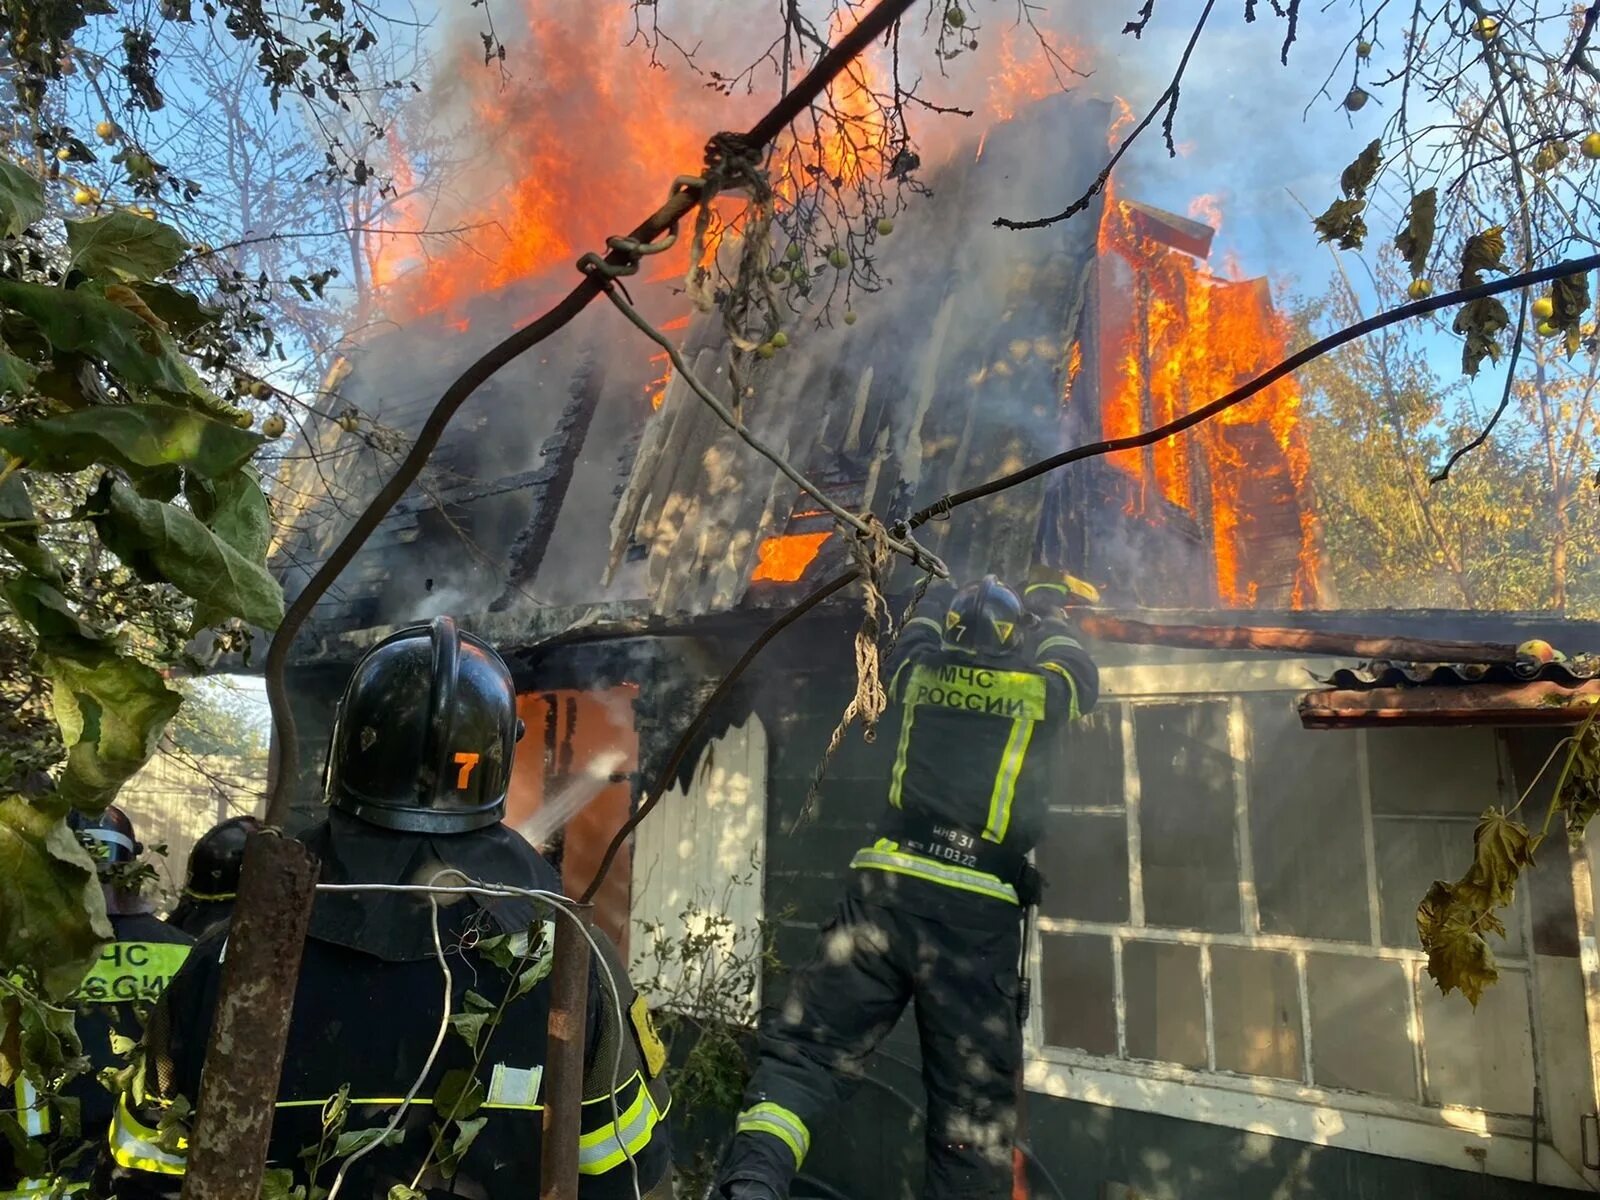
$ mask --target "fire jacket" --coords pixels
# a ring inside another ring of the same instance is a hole
[[[116,1096],[98,1077],[101,1071],[130,1066],[129,1050],[141,1035],[144,1017],[187,958],[193,939],[150,914],[110,914],[109,919],[116,939],[102,948],[99,958],[67,1004],[78,1009],[74,1027],[89,1065],[61,1091],[69,1105],[51,1103],[21,1076],[13,1084],[16,1118],[29,1141],[16,1150],[0,1139],[0,1198],[43,1196],[58,1188],[72,1194],[86,1187],[94,1166],[96,1149],[111,1121]]]
[[[887,795],[890,810],[877,843],[854,856],[853,868],[908,877],[967,894],[1018,905],[1017,872],[1042,834],[1052,788],[1062,782],[1050,779],[1050,744],[1067,722],[1093,709],[1098,696],[1098,670],[1061,615],[1059,597],[1046,586],[1034,586],[1023,597],[1033,620],[1014,649],[994,655],[946,644],[940,623],[923,615],[908,621],[889,665],[892,709],[884,724],[899,731]],[[884,887],[869,889],[881,901]]]
[[[319,894],[302,960],[269,1147],[268,1169],[293,1172],[293,1183],[327,1189],[343,1165],[350,1163],[341,1194],[365,1200],[411,1182],[426,1161],[418,1187],[427,1198],[524,1199],[537,1190],[545,1090],[544,1072],[554,920],[540,912],[517,932],[506,933],[471,903],[440,904],[439,936],[451,971],[451,1029],[410,1105],[403,1100],[418,1079],[441,1027],[443,978],[436,956],[410,957],[411,928],[420,917],[425,942],[432,946],[432,913],[414,897],[375,892],[347,929],[359,936],[343,939],[337,894]],[[642,1194],[670,1195],[669,1097],[662,1077],[665,1052],[613,946],[596,933],[603,957],[591,966],[579,1163],[582,1200],[634,1197],[634,1169]],[[178,1197],[185,1172],[190,1109],[200,1095],[202,1062],[219,997],[228,931],[219,928],[200,942],[151,1021],[139,1071],[116,1109],[101,1190],[122,1200]],[[503,858],[521,841],[500,825],[443,839],[384,833],[395,845],[483,845]],[[398,1133],[359,1158],[330,1152],[338,1137],[386,1127],[399,1111]],[[554,873],[521,842],[534,868],[519,885],[558,890]],[[382,955],[342,943],[362,940],[392,952]],[[321,853],[340,848],[324,839]],[[432,878],[437,859],[420,878]]]

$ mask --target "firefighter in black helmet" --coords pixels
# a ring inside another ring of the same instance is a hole
[[[290,1169],[310,1193],[329,1187],[344,1163],[308,1161],[302,1151],[321,1142],[330,1102],[347,1088],[347,1130],[382,1128],[403,1107],[398,1137],[349,1160],[342,1192],[353,1200],[379,1200],[393,1193],[523,1200],[539,1178],[549,967],[558,917],[535,897],[450,896],[434,907],[426,895],[389,891],[323,891],[315,900],[294,1005],[269,1152],[272,1166]],[[303,836],[322,861],[322,883],[393,885],[480,883],[555,892],[560,880],[531,847],[502,823],[519,723],[511,672],[492,648],[442,617],[387,637],[356,666],[337,711],[324,776],[329,819]],[[603,956],[591,973],[580,1168],[583,1200],[634,1197],[635,1169],[641,1192],[653,1198],[671,1195],[662,1046],[610,943],[597,934]],[[117,1197],[178,1196],[183,1180],[185,1154],[159,1131],[179,1098],[195,1101],[226,941],[219,931],[201,943],[156,1014],[141,1065],[112,1125],[105,1188]],[[452,968],[451,1014],[500,1014],[499,1019],[462,1024],[446,1039],[409,1107],[400,1103],[421,1075],[444,1016],[435,938]],[[603,977],[606,966],[619,991],[615,997]]]
[[[261,830],[261,822],[252,816],[240,816],[223,821],[211,829],[195,843],[189,855],[185,882],[179,903],[168,917],[168,923],[198,939],[214,927],[227,921],[231,915],[236,896],[246,842],[250,835]]]
[[[151,874],[140,870],[139,858],[144,850],[125,811],[112,805],[93,818],[72,810],[66,822],[94,859],[113,936],[68,1003],[77,1010],[75,1027],[88,1067],[68,1082],[55,1103],[42,1096],[21,1076],[15,1082],[16,1119],[26,1140],[14,1145],[0,1138],[0,1198],[43,1197],[84,1190],[92,1173],[98,1143],[112,1119],[114,1095],[97,1077],[104,1070],[125,1068],[129,1063],[120,1048],[140,1038],[144,1017],[186,958],[194,939],[157,919],[141,885]]]
[[[939,620],[921,615],[908,622],[889,665],[894,711],[884,721],[898,732],[877,841],[854,856],[854,880],[810,963],[796,972],[788,999],[762,1023],[759,1066],[748,1086],[734,1142],[720,1177],[721,1194],[731,1200],[771,1200],[784,1195],[811,1148],[812,1128],[845,1102],[868,1057],[914,1000],[928,1097],[924,1196],[932,1200],[1001,1200],[1011,1194],[1016,1078],[1021,1065],[1021,1022],[1026,994],[1021,982],[1022,916],[1037,900],[1040,881],[1026,858],[1042,831],[1051,788],[1071,787],[1069,781],[1047,780],[1048,746],[1060,727],[1095,705],[1099,672],[1062,616],[1062,603],[1088,585],[1029,588],[1025,599],[991,575],[958,591]]]

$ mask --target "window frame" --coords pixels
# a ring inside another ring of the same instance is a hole
[[[1107,666],[1101,670],[1101,703],[1120,706],[1123,803],[1128,839],[1129,904],[1126,924],[1039,915],[1028,951],[1030,972],[1041,988],[1025,1029],[1025,1087],[1036,1093],[1172,1116],[1258,1133],[1526,1180],[1533,1178],[1536,1118],[1460,1105],[1428,1105],[1427,1045],[1422,1025],[1422,988],[1431,987],[1422,950],[1383,945],[1367,729],[1355,731],[1368,908],[1367,942],[1334,941],[1261,931],[1250,824],[1249,736],[1243,698],[1264,693],[1304,693],[1309,672],[1325,678],[1335,665],[1330,659],[1262,660],[1245,659],[1149,666]],[[1135,741],[1135,709],[1143,705],[1226,702],[1229,740],[1234,759],[1234,827],[1241,933],[1216,933],[1145,924],[1140,827],[1141,797]],[[1316,1086],[1307,964],[1311,953],[1402,963],[1406,972],[1407,1036],[1413,1055],[1414,1100]],[[1216,1034],[1210,973],[1211,947],[1221,945],[1293,954],[1300,1011],[1301,1081],[1230,1073],[1216,1068]],[[1199,946],[1207,1064],[1205,1070],[1128,1057],[1122,949],[1128,940]],[[1117,1054],[1113,1059],[1044,1042],[1043,949],[1047,934],[1104,936],[1111,942]],[[1532,1071],[1540,1090],[1548,1096],[1551,1070],[1585,1073],[1586,1055],[1568,1069],[1546,1054],[1530,905],[1519,904],[1522,954],[1496,958],[1503,973],[1523,975],[1529,1000]],[[1538,1181],[1586,1190],[1589,1184],[1556,1148],[1547,1121],[1539,1128]],[[1495,743],[1502,802],[1515,801],[1508,747],[1498,731],[1483,730]],[[1116,807],[1052,805],[1051,814],[1116,812]],[[1461,818],[1464,833],[1470,833],[1473,819]]]

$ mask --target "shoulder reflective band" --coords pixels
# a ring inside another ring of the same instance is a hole
[[[109,1140],[113,1159],[120,1166],[126,1169],[165,1175],[181,1175],[185,1173],[187,1140],[180,1137],[177,1152],[168,1151],[159,1144],[161,1132],[140,1122],[129,1109],[125,1095],[119,1099],[114,1115]]]
[[[1077,682],[1067,669],[1059,664],[1051,662],[1041,664],[1041,668],[1052,672],[1060,676],[1067,684],[1070,695],[1068,719],[1073,720],[1081,716],[1078,694]]]
[[[579,1137],[578,1167],[580,1174],[592,1175],[605,1173],[640,1153],[647,1145],[660,1117],[648,1089],[641,1080],[634,1101],[612,1122]]]
[[[888,839],[879,839],[872,848],[860,850],[849,864],[854,869],[874,869],[904,875],[1015,904],[1019,903],[1015,888],[991,874],[943,864],[927,858],[900,850],[897,843]]]
[[[114,1003],[157,998],[187,958],[190,948],[187,944],[122,941],[108,944],[103,948],[96,964],[84,980],[74,998],[79,1001],[93,1003]]]
[[[749,1132],[764,1133],[776,1138],[789,1148],[794,1157],[797,1169],[801,1166],[809,1150],[810,1134],[804,1122],[791,1110],[770,1102],[761,1102],[741,1113],[737,1118],[736,1131],[741,1134]]]
[[[48,1105],[42,1101],[33,1086],[24,1078],[18,1078],[14,1087],[17,1117],[25,1135],[30,1138],[39,1138],[51,1131],[51,1115]]]

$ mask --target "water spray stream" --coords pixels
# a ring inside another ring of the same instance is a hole
[[[574,817],[612,783],[615,772],[621,768],[627,756],[621,750],[610,750],[595,755],[586,765],[585,769],[556,791],[525,821],[517,827],[517,832],[538,850],[546,847],[554,836]]]

